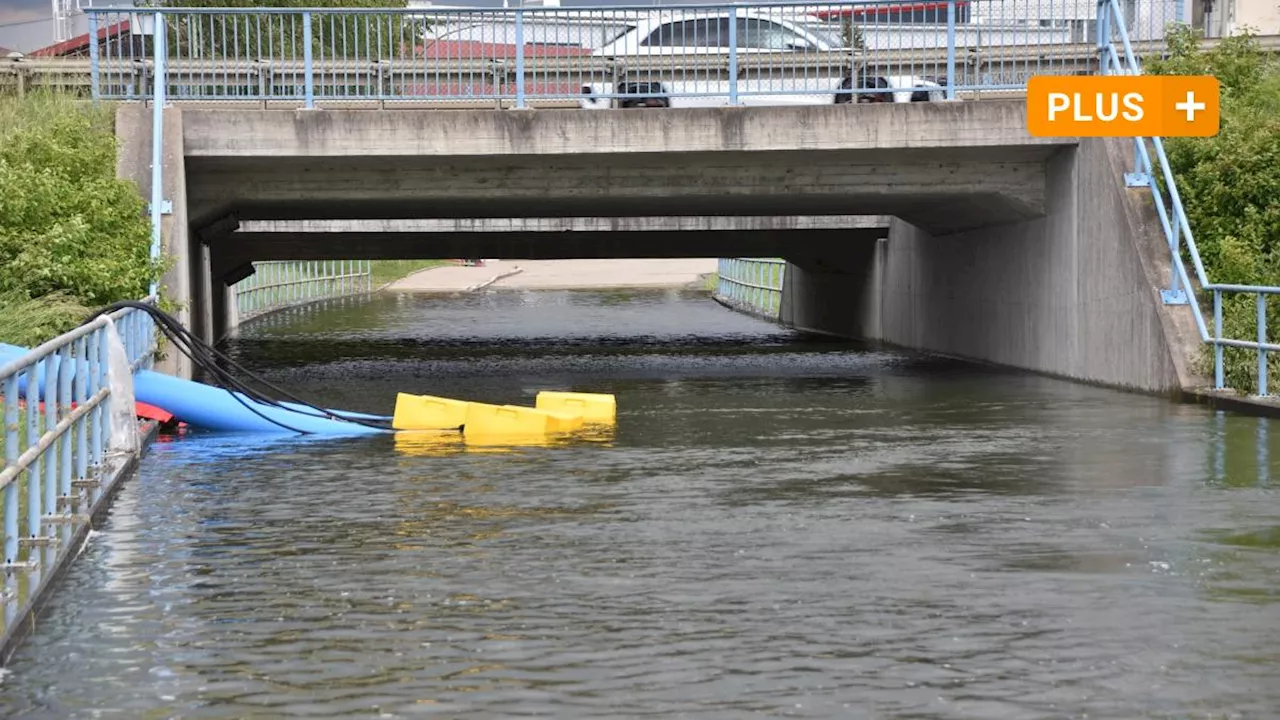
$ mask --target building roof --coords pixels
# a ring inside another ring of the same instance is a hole
[[[28,54],[31,57],[60,57],[72,55],[88,50],[90,44],[88,32],[62,42],[35,50]],[[99,29],[97,33],[98,40],[105,40],[112,37],[129,32],[130,23],[126,20]]]
[[[0,58],[21,57],[23,53],[1,46],[0,47]]]

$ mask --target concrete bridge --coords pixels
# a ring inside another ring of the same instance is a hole
[[[615,257],[768,255],[788,259],[782,322],[804,330],[877,340],[1105,384],[1157,391],[1182,387],[1185,373],[1183,318],[1160,302],[1162,237],[1148,236],[1151,212],[1124,185],[1126,150],[1105,140],[1031,138],[1021,101],[648,110],[644,111],[313,111],[166,108],[163,195],[173,206],[164,220],[165,246],[180,262],[165,284],[177,300],[189,300],[190,323],[209,339],[228,329],[227,285],[243,277],[251,260],[357,257]],[[120,108],[121,172],[149,191],[150,115],[141,105]]]

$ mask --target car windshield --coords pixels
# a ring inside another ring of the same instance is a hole
[[[844,41],[837,35],[825,29],[821,29],[812,25],[803,25],[803,30],[812,36],[821,43],[832,49],[838,49],[845,46]]]
[[[616,41],[636,29],[636,25],[624,25],[619,32],[607,39],[602,45],[607,45]]]

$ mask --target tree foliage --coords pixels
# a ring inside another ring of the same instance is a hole
[[[116,148],[111,111],[47,92],[30,94],[25,99],[0,98],[0,293],[8,310],[33,300],[57,298],[57,306],[98,305],[142,296],[161,268],[149,258],[150,232],[143,202],[133,184],[115,178]],[[41,314],[38,327],[45,329],[59,325]]]
[[[1167,154],[1184,207],[1210,282],[1280,286],[1280,62],[1261,48],[1251,32],[1226,38],[1214,49],[1201,50],[1198,32],[1183,26],[1174,28],[1169,36],[1167,57],[1145,63],[1148,73],[1170,75],[1215,75],[1221,86],[1221,122],[1219,135],[1207,138],[1174,138],[1165,141]],[[1251,341],[1257,338],[1255,296],[1224,293],[1224,337]],[[1257,359],[1252,350],[1227,349],[1227,385],[1250,392],[1256,389]],[[1280,298],[1271,298],[1267,321],[1270,342],[1280,337]],[[1212,294],[1202,294],[1201,306],[1211,308]]]

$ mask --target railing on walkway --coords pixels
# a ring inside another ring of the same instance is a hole
[[[344,260],[340,261],[271,261],[254,263],[255,273],[231,286],[241,322],[262,314],[285,308],[321,300],[372,292],[372,266],[369,260]]]
[[[1161,227],[1171,253],[1172,271],[1168,286],[1162,292],[1164,303],[1171,305],[1190,304],[1201,340],[1213,347],[1214,388],[1218,390],[1226,389],[1225,380],[1224,347],[1252,349],[1257,353],[1256,396],[1269,395],[1268,352],[1280,352],[1280,344],[1270,342],[1267,328],[1268,296],[1280,294],[1280,287],[1219,284],[1210,282],[1202,261],[1178,191],[1177,184],[1161,138],[1136,138],[1135,143],[1135,168],[1125,176],[1129,187],[1150,187]],[[1099,0],[1097,29],[1101,73],[1142,74],[1141,66],[1128,31],[1126,16],[1120,0]],[[1256,337],[1250,340],[1225,338],[1222,313],[1224,294],[1254,295],[1256,307]],[[1198,294],[1210,295],[1213,308],[1213,327],[1210,333],[1201,309]],[[1195,268],[1195,285],[1189,276],[1184,259],[1184,250]]]
[[[958,92],[1022,90],[1030,75],[1093,74],[1099,63],[1092,31],[1097,11],[1089,0],[941,0],[921,4],[895,0],[845,0],[841,2],[790,2],[575,8],[458,9],[454,8],[305,10],[254,8],[90,9],[90,73],[94,97],[137,101],[158,94],[171,100],[288,102],[309,106],[357,101],[509,101],[522,108],[534,101],[627,101],[697,99],[700,104],[760,104],[785,95],[823,102],[884,99],[886,77],[898,92],[928,91],[954,98]],[[1162,51],[1164,27],[1179,20],[1184,0],[1125,0],[1125,19],[1152,51]]]
[[[3,494],[4,587],[0,602],[4,612],[1,648],[19,632],[37,597],[53,579],[61,565],[76,553],[95,514],[103,509],[132,454],[115,455],[111,449],[121,447],[120,424],[111,422],[110,405],[115,399],[109,379],[108,318],[100,318],[47,342],[20,357],[0,365],[0,404],[4,420],[4,465],[0,475],[0,490]],[[126,308],[109,316],[121,339],[131,370],[151,368],[156,345],[154,324],[147,313]],[[136,416],[131,406],[124,411],[125,420],[136,430]]]
[[[734,309],[769,320],[777,320],[779,316],[786,261],[775,258],[719,258],[717,284],[713,297]]]

